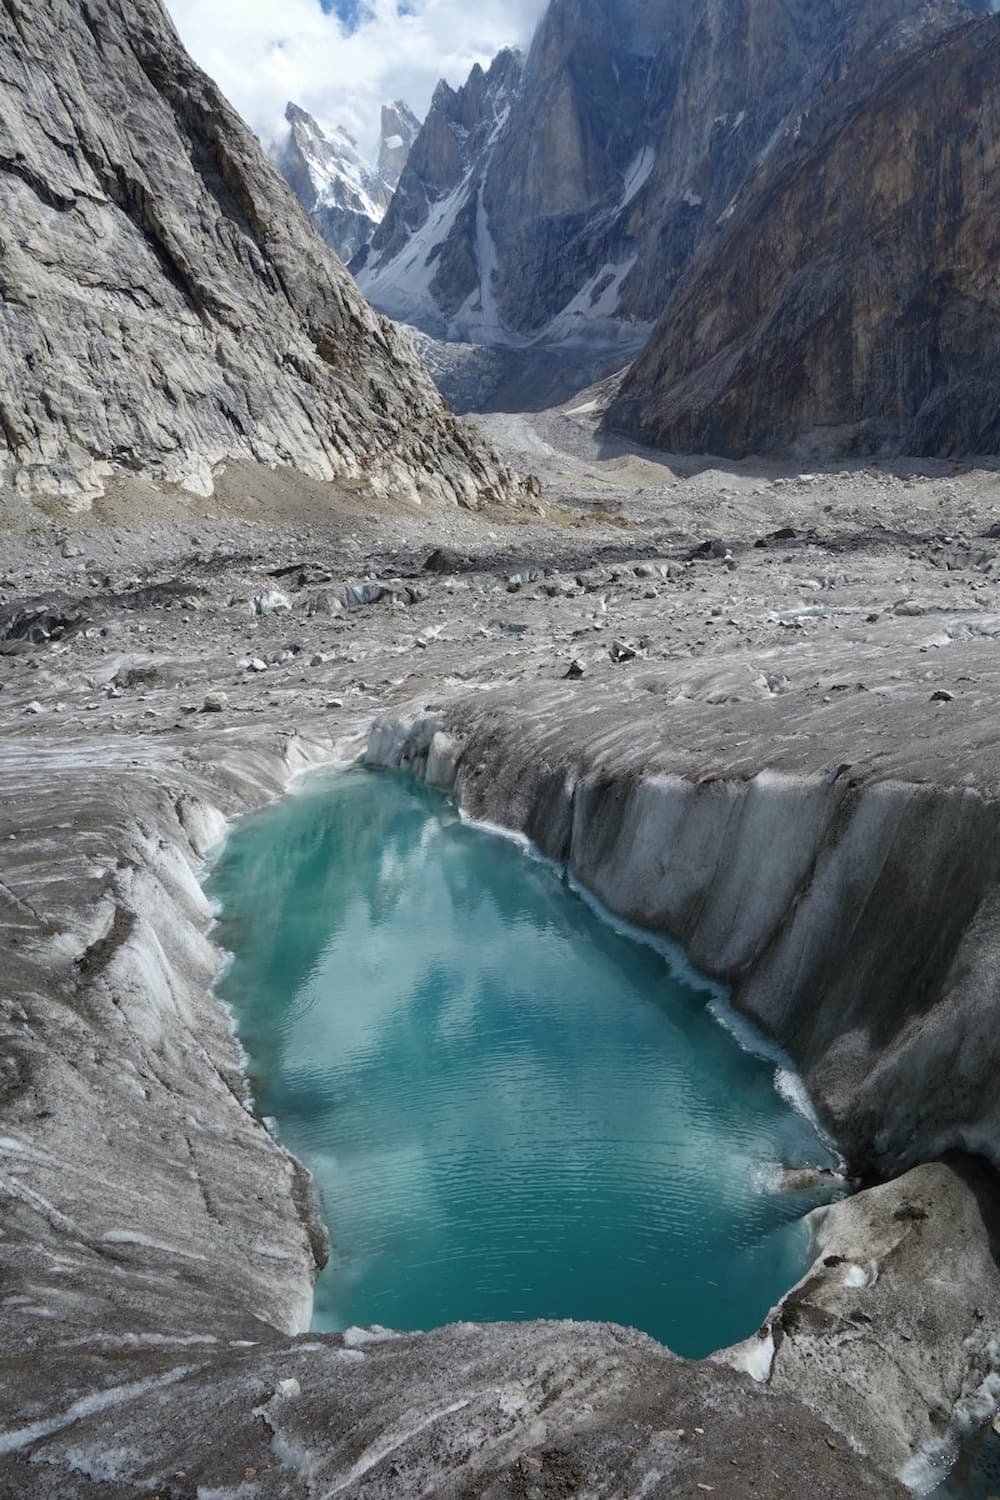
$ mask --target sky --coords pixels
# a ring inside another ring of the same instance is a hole
[[[324,124],[344,123],[366,151],[375,154],[381,102],[402,97],[422,119],[437,81],[444,76],[454,87],[463,82],[476,60],[486,65],[504,45],[527,45],[546,0],[324,0],[190,0],[165,0],[187,48],[266,143],[279,135],[286,101],[294,100]]]

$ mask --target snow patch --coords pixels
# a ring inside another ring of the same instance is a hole
[[[342,1336],[344,1347],[349,1349],[358,1348],[366,1345],[387,1342],[398,1337],[397,1333],[380,1325],[372,1325],[367,1328],[353,1326],[343,1331]]]
[[[342,125],[333,126],[327,134],[306,112],[295,110],[291,128],[291,139],[305,165],[314,195],[313,209],[332,207],[349,210],[364,215],[377,224],[384,217],[391,193],[374,165],[362,154],[356,141]]]
[[[854,1289],[868,1289],[874,1285],[878,1279],[878,1267],[873,1260],[867,1267],[857,1264],[850,1264],[846,1267],[843,1278],[843,1284],[847,1287]]]
[[[620,263],[606,263],[588,279],[573,298],[553,320],[553,325],[565,325],[569,320],[578,318],[591,319],[610,318],[617,312],[622,284],[635,265],[638,256],[634,255]]]
[[[302,1444],[278,1432],[273,1432],[271,1448],[274,1455],[283,1466],[300,1474],[305,1480],[308,1487],[318,1465],[317,1457]]]
[[[358,283],[367,298],[389,316],[411,322],[423,319],[445,332],[443,317],[430,289],[439,261],[431,254],[446,242],[454,227],[456,218],[468,199],[471,173],[467,173],[460,183],[448,194],[433,205],[423,225],[412,235],[404,249],[392,259],[384,261],[375,254],[358,276]]]
[[[775,1340],[769,1327],[765,1334],[752,1337],[728,1351],[728,1362],[746,1373],[758,1384],[762,1384],[770,1378],[775,1355]]]
[[[626,207],[639,193],[651,174],[656,158],[655,147],[646,144],[633,160],[624,175],[624,184],[622,196],[619,201],[616,212]]]

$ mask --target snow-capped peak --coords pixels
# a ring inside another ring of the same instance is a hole
[[[337,208],[365,215],[376,225],[383,219],[392,191],[374,165],[364,157],[356,141],[343,126],[337,125],[327,134],[311,115],[292,102],[285,111],[291,134],[283,150],[287,175],[300,199],[310,213],[325,208]]]

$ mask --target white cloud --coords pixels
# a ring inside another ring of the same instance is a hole
[[[422,118],[438,78],[445,77],[454,86],[463,82],[476,60],[485,65],[505,45],[526,46],[546,0],[410,0],[408,14],[400,14],[398,0],[370,0],[364,20],[351,35],[345,34],[335,14],[324,13],[318,0],[165,0],[176,25],[192,56],[214,79],[263,140],[273,139],[280,130],[285,103],[291,98],[324,123],[345,123],[367,152],[374,149],[382,101],[402,97]]]

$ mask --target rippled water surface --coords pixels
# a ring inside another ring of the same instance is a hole
[[[813,1201],[761,1190],[779,1161],[826,1163],[832,1158],[810,1123],[776,1090],[776,1064],[741,1049],[708,1010],[709,990],[675,976],[665,955],[602,921],[550,868],[507,839],[463,823],[446,800],[403,778],[355,770],[311,780],[307,790],[237,827],[213,872],[209,889],[222,908],[217,940],[235,955],[220,989],[235,1010],[259,1108],[315,1174],[334,1250],[317,1288],[315,1322],[323,1330],[375,1322],[408,1329],[458,1320],[558,1317],[608,1319],[646,1329],[683,1354],[698,1355],[747,1335],[804,1268],[807,1236],[800,1219]]]

